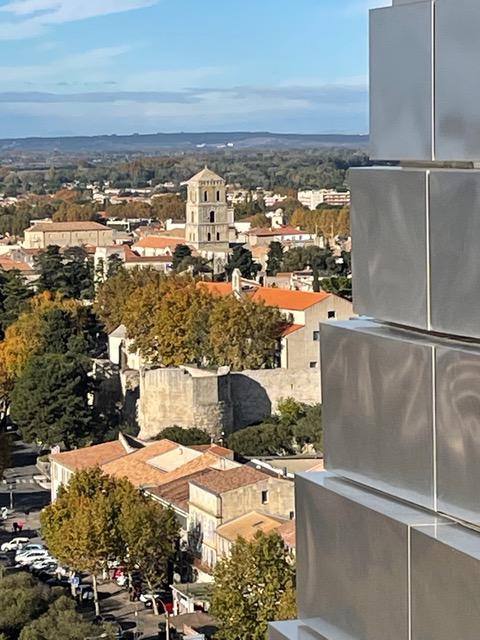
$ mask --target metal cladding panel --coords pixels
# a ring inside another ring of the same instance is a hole
[[[480,157],[480,121],[478,117],[478,104],[480,100],[480,82],[478,74],[478,60],[480,56],[480,3],[476,0],[436,0],[436,28],[435,32],[436,50],[436,118],[435,127],[437,160],[465,160],[478,161]]]
[[[424,170],[386,169],[352,169],[348,175],[352,192],[352,238],[354,309],[360,315],[372,316],[379,319],[427,330],[428,315],[427,290],[427,263],[425,255],[427,250],[427,188],[428,172]]]
[[[436,355],[436,395],[438,506],[439,511],[472,523],[480,524],[480,352],[480,348],[473,347],[462,349],[452,347],[438,349]]]
[[[428,339],[418,334],[389,328],[372,322],[354,320],[345,322],[321,324],[323,417],[326,468],[331,472],[428,508],[434,509],[434,476],[433,370],[434,348]]]
[[[412,530],[411,547],[412,579],[412,640],[478,640],[480,633],[480,534],[456,525],[436,527],[427,527]]]
[[[271,623],[269,631],[269,640],[331,640],[312,628],[308,624],[298,620],[294,621]]]
[[[408,640],[408,547],[409,525],[430,524],[438,520],[433,516],[326,474],[308,473],[296,476],[296,491],[298,528],[297,545],[298,579],[297,588],[300,619],[320,618],[335,631],[326,635],[333,640],[349,637],[359,640]]]
[[[419,2],[372,10],[370,14],[370,156],[379,160],[431,160],[433,144],[432,100],[433,88],[432,76],[433,40],[432,2]]]
[[[444,333],[476,338],[480,338],[480,262],[478,258],[480,230],[480,171],[468,171],[452,170],[450,171],[432,171],[430,177],[430,197],[431,293],[431,322],[433,330]]]

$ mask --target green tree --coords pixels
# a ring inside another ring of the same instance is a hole
[[[131,569],[138,567],[141,572],[151,594],[168,586],[168,565],[174,554],[179,536],[179,525],[173,510],[162,508],[159,504],[137,492],[129,492],[124,499],[120,516],[120,532],[128,552],[127,562]],[[154,599],[153,604],[154,613],[158,615],[158,605]]]
[[[225,267],[225,270],[229,280],[231,280],[232,274],[235,269],[239,269],[243,278],[253,279],[261,268],[258,264],[254,262],[251,251],[243,246],[236,246],[231,254]]]
[[[126,558],[125,546],[121,534],[119,516],[124,495],[136,491],[126,480],[117,480],[104,474],[99,468],[95,468],[75,473],[68,486],[61,489],[55,502],[42,511],[41,518],[42,534],[50,550],[58,560],[78,572],[87,571],[92,574],[96,615],[100,614],[97,585],[97,577],[107,566],[108,561]],[[130,513],[130,518],[135,517]]]
[[[233,296],[228,296],[217,300],[209,318],[209,337],[211,358],[212,362],[218,366],[229,366],[234,370],[269,368],[275,367],[278,355],[278,343],[283,331],[288,323],[278,309],[255,302],[248,298],[243,298],[239,300]]]
[[[33,292],[26,282],[22,274],[18,270],[13,270],[8,272],[0,271],[0,327],[2,335],[7,328],[16,321],[21,313],[26,310],[28,301],[33,296]]]
[[[221,626],[217,636],[218,640],[265,640],[269,622],[281,619],[288,619],[296,617],[296,608],[294,603],[295,577],[295,569],[293,560],[286,550],[282,538],[277,534],[266,535],[259,531],[254,539],[248,542],[240,538],[232,547],[230,558],[221,561],[216,565],[212,597],[212,614],[220,620]]]
[[[63,443],[69,448],[80,445],[92,430],[92,410],[89,404],[89,395],[92,389],[92,383],[89,374],[89,368],[84,358],[70,354],[47,354],[31,358],[16,383],[11,398],[11,415],[21,431],[22,437],[26,442],[40,442],[51,446]]]
[[[276,276],[282,267],[284,251],[283,246],[280,242],[274,241],[270,243],[267,260],[267,275],[272,276]]]
[[[67,248],[62,252],[58,246],[51,245],[35,257],[35,267],[39,273],[37,288],[39,292],[45,291],[58,292],[69,298],[78,299],[92,299],[94,294],[94,272],[92,263],[85,249],[78,247]]]
[[[20,633],[19,640],[84,640],[87,638],[102,638],[107,640],[115,638],[113,629],[110,629],[111,625],[99,626],[88,622],[81,614],[76,611],[75,604],[72,599],[66,596],[61,596],[50,605],[46,613],[26,625]]]
[[[342,276],[332,276],[321,279],[321,289],[326,292],[335,294],[352,302],[353,297],[352,288],[352,279],[348,277]]]
[[[192,251],[189,245],[181,244],[176,246],[174,251],[173,258],[173,268],[176,272],[180,272],[185,270],[188,259],[192,257]]]
[[[20,632],[27,624],[41,615],[46,611],[54,595],[51,589],[37,581],[32,577],[24,573],[0,576],[0,631],[10,640],[17,640]]]
[[[172,426],[161,431],[155,439],[158,440],[167,439],[179,444],[186,446],[210,444],[211,442],[211,437],[209,433],[201,429],[193,428],[186,429],[178,426]]]

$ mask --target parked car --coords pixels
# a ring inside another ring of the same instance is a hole
[[[25,537],[16,537],[9,541],[2,544],[0,550],[4,552],[7,551],[16,551],[24,548],[29,542],[29,538]]]
[[[45,546],[39,543],[29,543],[22,548],[18,550],[17,551],[15,555],[15,560],[16,560],[32,551],[45,550]]]
[[[142,593],[140,596],[140,601],[144,603],[145,608],[149,609],[153,609],[153,599],[155,598],[159,607],[160,611],[163,611],[162,603],[169,615],[173,613],[173,597],[171,593],[165,592],[152,594],[146,593]]]
[[[91,602],[94,598],[94,594],[92,586],[88,584],[80,584],[76,589],[76,596],[77,600],[81,603]]]
[[[58,566],[58,564],[54,558],[49,556],[38,560],[33,563],[29,566],[29,569],[32,573],[37,574],[42,571],[49,569],[52,576]]]
[[[48,550],[37,549],[39,550],[32,550],[25,554],[15,558],[16,563],[21,565],[27,567],[31,565],[38,560],[45,559],[49,557]]]

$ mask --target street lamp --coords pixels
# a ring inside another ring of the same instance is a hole
[[[157,600],[162,606],[165,614],[166,622],[166,640],[170,640],[169,620],[169,615],[165,604],[161,599],[157,599]]]

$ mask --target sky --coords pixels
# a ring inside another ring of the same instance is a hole
[[[198,131],[265,131],[303,133],[367,133],[368,20],[367,9],[390,4],[388,0],[0,0],[0,137],[55,136]]]

